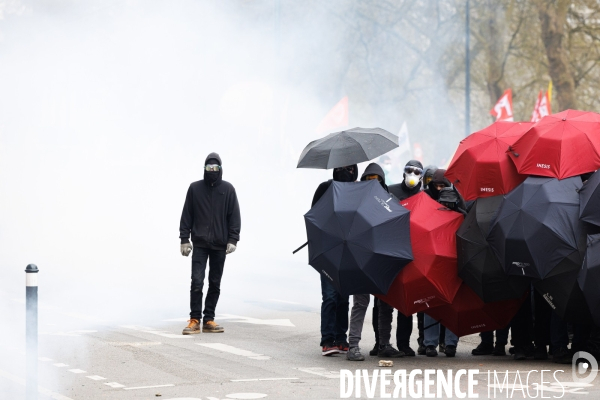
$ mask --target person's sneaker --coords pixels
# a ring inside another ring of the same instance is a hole
[[[511,347],[510,347],[508,351],[510,355],[514,355],[514,353],[515,347],[513,346]]]
[[[420,355],[426,355],[426,346],[425,346],[422,344],[420,344],[417,350],[417,354]]]
[[[554,363],[563,364],[571,364],[572,360],[572,356],[570,353],[569,349],[565,347],[560,347],[553,349],[553,353],[552,360]]]
[[[364,361],[365,357],[361,354],[360,349],[359,347],[353,347],[348,350],[346,355],[348,360],[351,361]]]
[[[445,343],[440,343],[439,346],[439,352],[441,353],[445,353],[446,347]]]
[[[378,353],[379,358],[380,357],[391,358],[399,358],[404,356],[404,353],[395,349],[391,344],[388,344],[380,346]]]
[[[379,343],[375,343],[374,347],[369,353],[370,356],[376,356],[378,355],[379,347]]]
[[[399,351],[400,351],[404,353],[404,356],[414,357],[416,355],[413,349],[409,346],[398,346]]]
[[[338,348],[339,352],[340,353],[345,354],[348,352],[349,348],[349,344],[347,343],[334,343],[334,345]]]
[[[495,356],[506,356],[506,352],[505,345],[503,345],[496,343],[493,350],[492,354]]]
[[[445,345],[445,350],[444,352],[447,357],[455,357],[456,353],[456,346],[452,345],[447,345],[446,347]]]
[[[521,361],[526,359],[527,357],[525,349],[522,347],[516,347],[514,348],[513,359],[516,360]]]
[[[548,359],[548,354],[547,347],[545,346],[537,346],[535,349],[533,358],[536,360],[544,360]]]
[[[196,334],[200,333],[200,327],[199,320],[195,319],[191,319],[189,320],[188,321],[188,326],[183,329],[182,334],[185,335]]]
[[[481,342],[476,348],[472,350],[471,354],[475,356],[487,355],[491,355],[494,351],[494,347],[491,343],[487,343]]]
[[[436,349],[436,346],[430,345],[428,346],[426,346],[426,356],[429,357],[435,357],[439,354],[438,353]]]
[[[208,321],[205,321],[202,327],[202,332],[205,333],[220,333],[224,332],[224,328],[222,327],[212,320]]]
[[[322,356],[328,356],[339,353],[339,349],[338,347],[333,345],[334,344],[324,344],[322,347]]]

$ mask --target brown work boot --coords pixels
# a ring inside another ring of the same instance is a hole
[[[199,320],[195,319],[191,319],[187,322],[189,323],[187,327],[183,329],[182,333],[183,335],[196,334],[200,333],[200,327]]]
[[[204,322],[202,329],[202,333],[220,333],[224,332],[224,328],[222,327],[212,320]]]

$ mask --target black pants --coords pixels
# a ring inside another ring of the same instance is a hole
[[[519,347],[528,347],[533,340],[538,348],[550,344],[550,325],[552,310],[548,303],[535,289],[526,299],[517,313],[511,322],[512,338],[512,345]]]
[[[204,313],[204,322],[214,320],[215,314],[215,310],[220,294],[220,283],[223,272],[226,255],[225,250],[216,250],[198,247],[193,247],[190,299],[190,318],[200,320]],[[204,312],[202,313],[203,286],[207,263],[207,259],[209,264],[208,283],[208,289],[206,297]]]
[[[405,316],[397,310],[397,318],[396,341],[398,347],[409,347],[410,338],[413,328],[413,316]],[[372,321],[373,328],[375,333],[376,343],[379,344],[379,299],[375,298]],[[421,319],[419,329],[419,334],[422,335],[422,324]]]

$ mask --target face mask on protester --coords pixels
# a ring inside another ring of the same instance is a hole
[[[411,173],[409,174],[405,174],[404,184],[411,189],[417,186],[422,176]]]
[[[333,173],[334,179],[335,181],[342,182],[352,182],[356,180],[356,176],[354,170],[354,166],[349,166],[345,167],[335,168]]]

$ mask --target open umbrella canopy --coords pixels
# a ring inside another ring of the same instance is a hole
[[[579,218],[579,196],[577,191],[582,187],[581,179],[577,177],[560,180],[553,178],[529,177],[509,194],[505,195],[496,218],[492,224],[487,240],[504,269],[509,274],[541,279],[549,275],[553,269],[563,262],[562,269],[567,266],[576,271],[581,267],[585,245],[585,225]]]
[[[309,248],[309,264],[333,283],[336,289],[343,295],[371,293],[386,293],[397,274],[405,265],[413,259],[410,241],[409,211],[392,200],[392,196],[385,191],[377,180],[347,183],[333,181],[325,193],[304,217],[306,226]]]
[[[533,124],[528,122],[518,122],[498,121],[482,130],[473,133],[461,141],[445,175],[457,188],[465,200],[470,200],[504,194],[509,192],[518,185],[525,180],[526,176],[518,173],[514,164],[506,153],[510,145],[514,144]]]
[[[508,153],[510,157],[515,164],[519,173],[524,174],[554,177],[561,179],[575,176],[594,171],[600,168],[600,114],[575,110],[567,110],[562,112],[544,117],[512,145]]]
[[[587,247],[582,269],[578,277],[578,282],[585,298],[595,325],[600,326],[600,234],[595,234],[587,236]]]
[[[510,322],[519,309],[525,299],[526,293],[524,293],[517,299],[512,299],[488,303],[484,303],[478,295],[463,283],[451,304],[437,307],[427,310],[427,314],[439,322],[458,336],[463,336],[475,333],[505,328]]]
[[[503,199],[502,195],[493,197],[476,199],[467,216],[457,232],[458,276],[486,303],[520,298],[530,288],[530,278],[522,276],[506,274],[502,265],[495,256],[486,239],[490,226],[496,215]]]
[[[580,218],[584,221],[595,225],[600,226],[600,172],[596,171],[583,185],[579,192],[580,204]]]
[[[311,142],[305,147],[300,156],[298,163],[297,168],[305,168],[328,169],[352,165],[371,160],[390,151],[398,146],[398,137],[383,129],[379,128],[357,128],[347,130],[330,134],[320,139]]]
[[[401,202],[403,206],[410,210],[410,241],[412,245],[414,261],[410,263],[399,273],[386,295],[377,295],[377,297],[396,308],[405,315],[410,315],[416,312],[423,311],[435,306],[451,303],[462,281],[457,277],[456,248],[456,232],[463,220],[462,214],[449,210],[430,198],[424,191]]]

